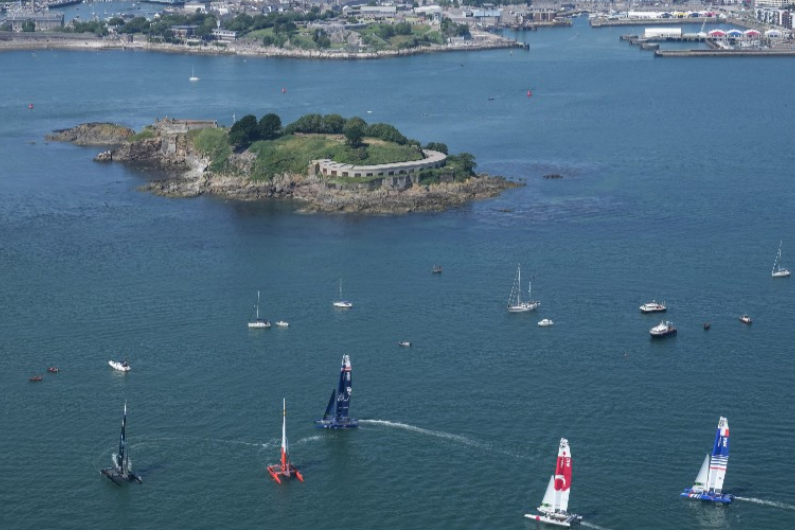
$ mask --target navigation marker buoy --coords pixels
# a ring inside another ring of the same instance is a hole
[[[530,90],[527,91],[527,95],[528,99],[530,97],[532,97],[532,91]]]

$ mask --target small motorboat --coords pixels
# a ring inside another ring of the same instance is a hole
[[[118,361],[110,360],[108,363],[112,368],[118,371],[126,372],[130,371],[131,367],[126,360],[122,361]]]
[[[289,323],[285,321],[281,321],[281,320],[275,323],[277,327],[289,327]]]
[[[639,308],[642,313],[667,312],[667,308],[664,303],[658,303],[654,300],[651,302],[646,303],[642,305]]]
[[[546,327],[553,326],[554,322],[550,319],[542,319],[542,320],[538,322],[538,326],[542,327]]]
[[[442,266],[440,265],[434,265],[432,269],[432,273],[434,274],[438,274],[442,273]]]
[[[652,327],[649,331],[650,335],[654,338],[661,338],[673,335],[677,333],[676,327],[669,321],[661,321],[661,323],[656,326]]]
[[[752,324],[753,321],[752,321],[751,317],[746,314],[745,314],[739,318],[740,321],[745,324]]]
[[[398,345],[402,347],[411,347],[411,342],[409,341],[401,341],[397,343],[399,344]]]
[[[29,378],[29,381],[32,382],[39,382],[43,380],[43,376],[41,375],[37,375]]]
[[[703,328],[705,331],[710,329],[711,327],[711,323],[708,321],[703,324]]]
[[[55,367],[56,366],[52,366],[48,368],[47,371],[51,373],[57,373],[59,372],[59,368]]]

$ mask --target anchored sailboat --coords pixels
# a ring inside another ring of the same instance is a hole
[[[358,427],[358,419],[349,418],[349,409],[352,389],[351,382],[351,363],[348,355],[343,355],[338,386],[337,390],[332,390],[331,396],[322,419],[315,421],[316,427],[332,429],[353,428]]]
[[[353,307],[352,302],[343,299],[342,292],[342,279],[340,279],[339,286],[339,300],[334,302],[333,301],[333,306],[337,308],[348,309]]]
[[[528,301],[522,301],[521,296],[521,266],[519,265],[517,269],[517,275],[511,291],[507,307],[508,311],[514,313],[531,311],[537,309],[540,305],[540,301],[535,301],[531,299],[531,282],[528,282]]]
[[[693,487],[684,489],[680,496],[693,499],[730,504],[735,495],[722,492],[723,485],[727,469],[729,454],[729,426],[727,418],[720,417],[712,452],[706,455],[698,474]]]
[[[559,526],[570,527],[572,523],[578,523],[582,520],[582,516],[568,513],[568,509],[572,472],[572,459],[569,444],[567,439],[561,437],[555,472],[555,475],[551,476],[541,506],[537,508],[538,514],[525,514],[526,518]]]
[[[260,294],[260,290],[257,293],[257,300],[255,306],[255,317],[254,321],[249,322],[248,325],[249,328],[269,328],[272,326],[269,320],[259,318]]]
[[[122,481],[142,483],[142,478],[131,471],[132,465],[126,446],[126,431],[127,405],[125,401],[118,452],[112,455],[113,466],[102,470],[102,474],[118,485]]]
[[[774,278],[790,277],[790,271],[787,269],[781,266],[781,253],[782,241],[780,243],[777,254],[774,263],[771,275]]]
[[[296,477],[299,481],[303,482],[303,478],[301,474],[292,464],[289,457],[287,437],[286,436],[286,399],[283,400],[283,426],[282,433],[281,456],[280,463],[269,465],[266,470],[276,482],[281,484],[281,477],[289,478]]]

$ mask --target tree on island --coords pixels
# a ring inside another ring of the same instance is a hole
[[[364,138],[366,123],[360,118],[352,118],[347,121],[343,129],[343,134],[345,137],[347,145],[355,148],[361,146]]]
[[[263,116],[258,123],[258,138],[264,140],[272,140],[278,138],[280,135],[282,126],[280,117],[272,112]]]
[[[229,143],[238,148],[247,148],[251,143],[257,139],[258,135],[258,125],[256,117],[253,115],[247,115],[235,122],[232,126],[229,133]]]

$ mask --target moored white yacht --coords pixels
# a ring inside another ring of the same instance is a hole
[[[651,301],[653,302],[649,302],[642,305],[639,308],[642,313],[646,313],[663,312],[667,311],[667,307],[665,306],[665,302],[661,303],[656,302],[656,300]]]
[[[678,330],[674,326],[672,322],[668,321],[661,321],[661,323],[656,326],[652,327],[649,331],[650,335],[655,338],[660,338],[676,334]]]

